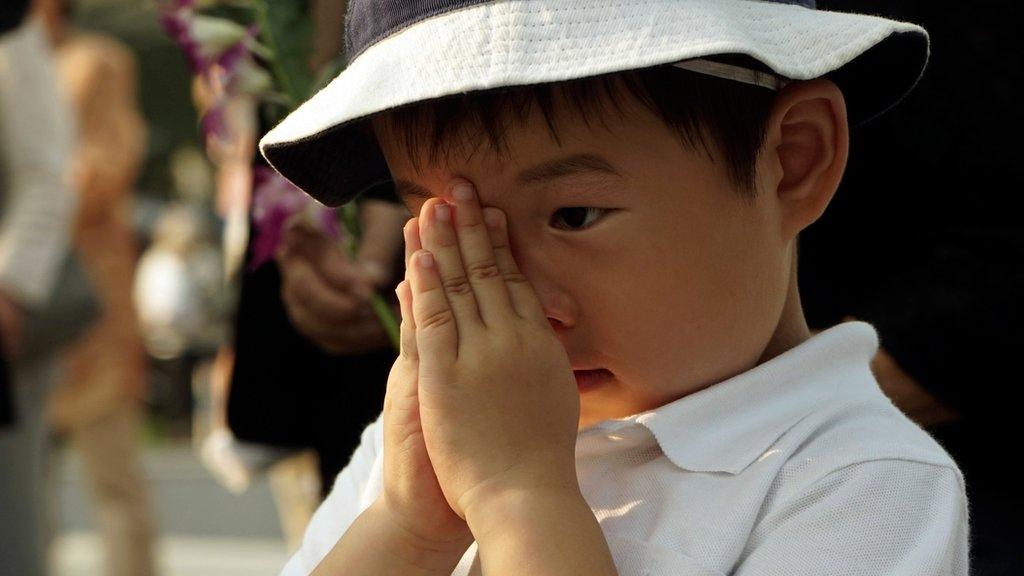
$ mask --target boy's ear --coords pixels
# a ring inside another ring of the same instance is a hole
[[[845,100],[839,88],[830,80],[793,81],[782,89],[775,99],[769,119],[764,151],[761,160],[767,162],[768,176],[766,192],[774,194],[777,199],[782,233],[786,239],[794,238],[822,215],[837,190],[846,166],[849,150],[849,133]]]

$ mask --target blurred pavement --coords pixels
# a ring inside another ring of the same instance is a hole
[[[144,454],[144,465],[150,480],[159,528],[158,558],[161,576],[270,576],[279,574],[287,556],[269,487],[265,481],[256,482],[245,494],[233,495],[217,484],[202,466],[188,445],[146,447]],[[102,552],[97,534],[93,531],[91,513],[77,459],[71,450],[61,449],[55,463],[55,479],[58,498],[58,535],[55,543],[54,556],[56,576],[102,576]]]

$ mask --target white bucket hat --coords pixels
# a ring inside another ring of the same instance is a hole
[[[817,10],[812,0],[350,0],[346,24],[346,51],[350,65],[329,84],[263,137],[259,148],[269,163],[281,174],[325,205],[341,205],[364,191],[391,180],[376,142],[356,126],[371,115],[407,104],[479,90],[563,81],[666,64],[771,87],[773,82],[828,77],[837,83],[846,97],[850,122],[859,125],[897,103],[916,84],[928,59],[928,36],[920,26],[872,16]],[[744,69],[729,63],[743,61]]]

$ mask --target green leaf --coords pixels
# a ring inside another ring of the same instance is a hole
[[[261,39],[274,55],[271,65],[281,85],[282,90],[292,98],[294,107],[303,101],[310,95],[313,79],[308,67],[311,50],[313,27],[309,14],[309,0],[254,0],[257,13],[257,21],[261,27]]]

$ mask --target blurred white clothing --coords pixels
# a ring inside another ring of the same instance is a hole
[[[19,29],[0,38],[0,160],[5,181],[0,224],[0,287],[25,306],[45,303],[54,287],[68,248],[71,223],[76,205],[76,197],[71,186],[70,164],[75,134],[72,117],[59,92],[51,54],[42,23],[33,18]]]

